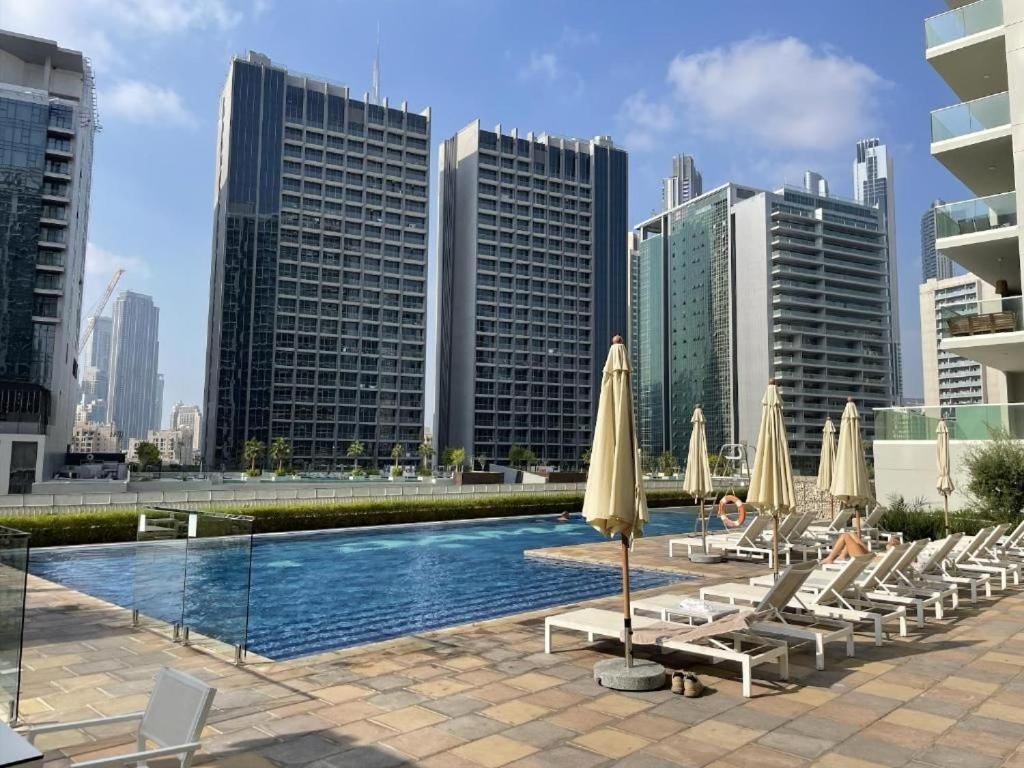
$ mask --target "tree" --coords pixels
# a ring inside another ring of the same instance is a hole
[[[996,522],[1019,523],[1019,516],[1024,506],[1024,443],[1013,439],[1006,430],[993,433],[992,440],[979,444],[968,452],[964,464],[970,478],[966,489],[978,500],[980,508]]]
[[[665,451],[659,455],[659,465],[661,472],[667,475],[672,475],[678,472],[678,464],[673,454],[669,451]]]
[[[265,444],[261,441],[255,438],[251,438],[245,441],[243,452],[244,458],[249,465],[249,474],[253,475],[257,474],[256,465],[263,458],[265,451]]]
[[[392,448],[390,454],[394,462],[394,467],[397,467],[400,459],[404,453],[404,447],[399,443],[395,443]]]
[[[434,449],[430,443],[426,441],[419,445],[417,450],[422,462],[422,466],[426,468],[434,453]]]
[[[441,465],[446,468],[452,466],[453,462],[453,454],[455,449],[449,446],[442,451],[440,458]]]
[[[508,451],[508,462],[515,468],[523,468],[527,460],[527,449],[517,444],[513,444]]]
[[[358,459],[363,456],[365,452],[365,448],[362,442],[358,440],[356,440],[350,443],[346,451],[346,457],[353,459],[353,465],[354,469],[358,469]]]
[[[144,441],[139,443],[136,448],[136,455],[140,466],[143,470],[156,465],[160,462],[160,452],[156,445],[151,442]]]
[[[489,458],[486,454],[482,453],[473,458],[474,466],[478,463],[481,471],[486,471],[487,465]]]
[[[460,447],[452,449],[451,461],[456,470],[460,470],[465,462],[466,458],[466,452],[464,448]]]
[[[591,459],[591,449],[586,449],[583,453],[581,457],[582,463],[585,466],[589,467]]]
[[[283,474],[284,470],[283,466],[285,461],[292,455],[292,448],[289,442],[282,437],[278,437],[273,439],[270,446],[270,455],[272,460],[277,463],[277,474]]]

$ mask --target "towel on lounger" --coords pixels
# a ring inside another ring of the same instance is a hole
[[[661,645],[668,642],[694,642],[704,638],[747,629],[754,615],[754,610],[744,610],[718,620],[694,626],[672,622],[656,622],[636,630],[632,633],[632,642],[641,645]]]

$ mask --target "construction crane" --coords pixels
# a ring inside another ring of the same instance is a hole
[[[117,284],[125,271],[123,268],[118,268],[113,275],[101,297],[91,309],[88,315],[87,324],[80,339],[78,350],[78,355],[81,355],[85,346],[92,334],[98,318],[102,313]]]

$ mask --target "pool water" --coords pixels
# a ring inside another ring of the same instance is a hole
[[[621,588],[620,573],[616,568],[564,563],[522,555],[525,550],[598,541],[603,537],[577,517],[566,523],[556,522],[554,516],[534,517],[264,536],[253,538],[250,598],[248,608],[248,649],[277,660],[616,593]],[[132,607],[136,579],[144,581],[134,544],[32,550],[29,570],[36,575],[125,607]],[[694,510],[677,509],[653,512],[645,533],[650,536],[694,531]],[[661,572],[632,570],[631,586],[638,590],[677,582],[680,577]],[[207,589],[216,590],[218,569],[229,570],[213,559],[199,569]],[[239,616],[244,626],[244,606]]]

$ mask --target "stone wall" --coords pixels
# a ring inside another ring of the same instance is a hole
[[[794,488],[796,495],[797,509],[801,511],[816,511],[819,519],[830,520],[832,516],[829,494],[819,490],[816,485],[817,478],[813,476],[794,476]]]

